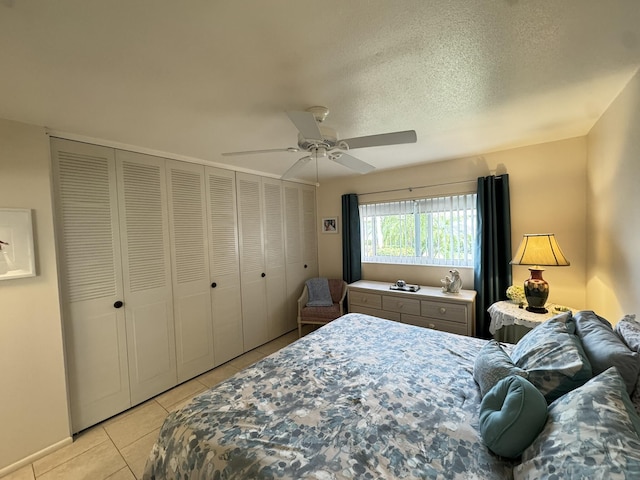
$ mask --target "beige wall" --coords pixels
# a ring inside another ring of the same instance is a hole
[[[617,322],[624,314],[633,313],[640,314],[640,91],[640,73],[637,73],[623,91],[596,124],[588,136],[588,179],[587,199],[589,207],[587,228],[588,254],[586,286],[589,307],[613,322]]]
[[[44,129],[0,119],[0,208],[32,208],[37,268],[37,276],[0,282],[0,411],[0,473],[19,461],[70,438],[57,275],[53,235],[52,206],[49,170],[49,141]]]
[[[585,308],[586,244],[586,137],[572,139],[486,154],[479,157],[460,159],[324,182],[318,189],[318,218],[341,215],[341,195],[345,193],[365,193],[428,185],[434,185],[471,180],[471,182],[457,184],[458,188],[475,190],[476,177],[497,173],[508,173],[510,181],[512,228],[512,248],[514,253],[524,233],[555,233],[561,247],[572,265],[568,267],[551,267],[543,274],[551,286],[549,301],[578,308]],[[370,280],[391,281],[401,278],[408,282],[440,287],[440,281],[448,272],[448,268],[363,264],[363,277]],[[319,253],[320,275],[332,277],[342,277],[341,235],[319,234]],[[526,267],[513,266],[514,283],[522,283],[530,275]],[[473,288],[472,269],[466,269],[462,272],[464,287]],[[437,189],[414,189],[414,195],[439,193]],[[372,197],[361,196],[363,202]]]

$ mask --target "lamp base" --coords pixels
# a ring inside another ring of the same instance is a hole
[[[535,307],[527,306],[526,309],[528,311],[535,313],[543,314],[548,313],[548,310],[546,308],[542,307]]]
[[[528,305],[527,310],[534,313],[548,313],[547,309],[544,307],[549,295],[549,284],[542,277],[543,269],[538,266],[529,268],[531,277],[524,281],[524,292]]]

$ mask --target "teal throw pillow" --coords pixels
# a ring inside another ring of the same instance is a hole
[[[480,408],[480,431],[483,439],[488,448],[498,455],[509,458],[516,458],[533,442],[544,427],[547,417],[547,403],[544,397],[537,388],[524,378],[516,375],[512,375],[501,380],[484,396]]]

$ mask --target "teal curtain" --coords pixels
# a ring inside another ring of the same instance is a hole
[[[509,186],[509,179],[506,175],[481,177],[477,181],[477,219],[478,233],[476,237],[474,275],[474,288],[477,292],[476,305],[476,336],[482,338],[491,338],[489,330],[490,318],[487,310],[492,303],[506,299],[506,290],[512,283],[512,271],[510,262],[512,258]]]
[[[343,261],[343,279],[348,283],[354,282],[362,278],[361,265],[361,247],[360,224],[358,204],[358,198],[356,194],[346,194],[342,196],[342,239]]]

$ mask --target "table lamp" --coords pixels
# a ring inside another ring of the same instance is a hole
[[[568,266],[570,263],[563,254],[558,244],[554,234],[524,234],[522,241],[511,263],[514,265],[532,265],[529,269],[531,277],[524,282],[524,290],[528,305],[527,310],[536,313],[547,313],[545,305],[549,295],[549,283],[542,278],[543,266]]]

